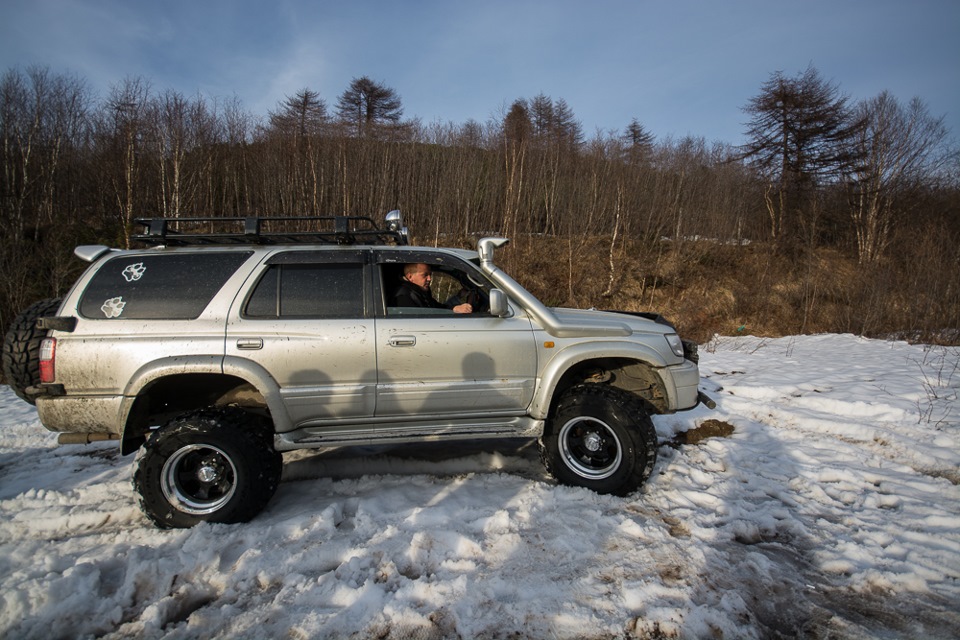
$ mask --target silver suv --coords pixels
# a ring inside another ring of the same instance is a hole
[[[696,345],[680,339],[671,325],[655,315],[548,308],[496,266],[494,253],[507,239],[483,238],[475,251],[409,246],[399,212],[390,212],[382,229],[366,217],[138,219],[145,232],[134,238],[152,247],[136,251],[81,245],[74,253],[91,264],[62,301],[35,305],[8,334],[4,346],[4,372],[22,398],[35,402],[41,422],[66,444],[118,439],[123,454],[138,451],[133,480],[143,512],[160,527],[189,527],[201,521],[239,522],[251,519],[265,507],[280,482],[283,450],[487,438],[539,438],[544,465],[559,482],[623,496],[637,489],[652,472],[659,444],[649,416],[693,408],[700,400]],[[395,297],[408,264],[430,266],[435,307],[400,306]],[[473,313],[454,313],[451,307],[468,301]]]

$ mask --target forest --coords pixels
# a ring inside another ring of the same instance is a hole
[[[135,220],[142,217],[363,215],[379,221],[387,211],[400,208],[417,244],[472,247],[481,235],[502,235],[512,241],[497,257],[515,278],[549,305],[661,312],[689,337],[706,342],[713,334],[775,336],[827,332],[960,344],[960,162],[952,134],[918,96],[906,103],[886,92],[855,102],[811,67],[793,77],[774,71],[743,108],[747,142],[740,147],[696,137],[658,138],[636,118],[617,131],[585,133],[567,101],[543,95],[519,98],[484,122],[424,122],[404,116],[401,96],[384,83],[361,76],[332,100],[307,87],[281,100],[269,114],[252,114],[236,99],[209,98],[153,88],[146,78],[125,78],[99,97],[82,78],[37,67],[7,70],[0,80],[0,129],[3,171],[0,186],[0,322],[4,332],[19,312],[38,299],[63,296],[86,265],[72,255],[81,243],[130,247]]]

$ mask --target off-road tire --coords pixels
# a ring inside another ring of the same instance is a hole
[[[201,522],[236,523],[249,521],[264,508],[277,489],[282,471],[282,456],[273,449],[268,422],[264,418],[235,407],[202,409],[179,416],[151,434],[137,454],[132,484],[138,495],[141,511],[160,528],[189,528]]]
[[[35,404],[35,398],[26,393],[26,389],[40,384],[39,355],[40,345],[48,332],[36,328],[36,322],[38,318],[55,314],[61,303],[61,298],[39,300],[18,315],[4,337],[2,356],[2,367],[3,377],[19,398],[31,404]]]
[[[547,431],[541,441],[541,456],[547,471],[563,484],[588,488],[598,493],[624,496],[638,489],[651,474],[656,461],[658,444],[656,432],[643,402],[637,397],[629,392],[602,384],[582,384],[569,389],[558,401],[551,416]]]

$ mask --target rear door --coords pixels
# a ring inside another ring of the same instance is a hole
[[[370,305],[370,275],[364,267],[369,252],[350,249],[293,250],[275,254],[260,267],[248,295],[237,303],[227,325],[226,354],[250,360],[264,367],[276,380],[293,424],[298,427],[324,424],[340,420],[370,417],[374,414],[377,378],[374,317]]]

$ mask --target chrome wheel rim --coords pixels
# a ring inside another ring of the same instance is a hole
[[[194,444],[185,446],[176,451],[164,464],[161,474],[161,489],[165,498],[178,510],[194,515],[202,515],[214,512],[221,508],[232,498],[236,491],[237,470],[230,458],[223,450],[215,446]]]
[[[601,480],[612,476],[619,467],[623,458],[622,448],[619,440],[610,426],[601,420],[590,417],[577,417],[564,424],[559,433],[560,453],[566,465],[579,476],[591,480]]]

